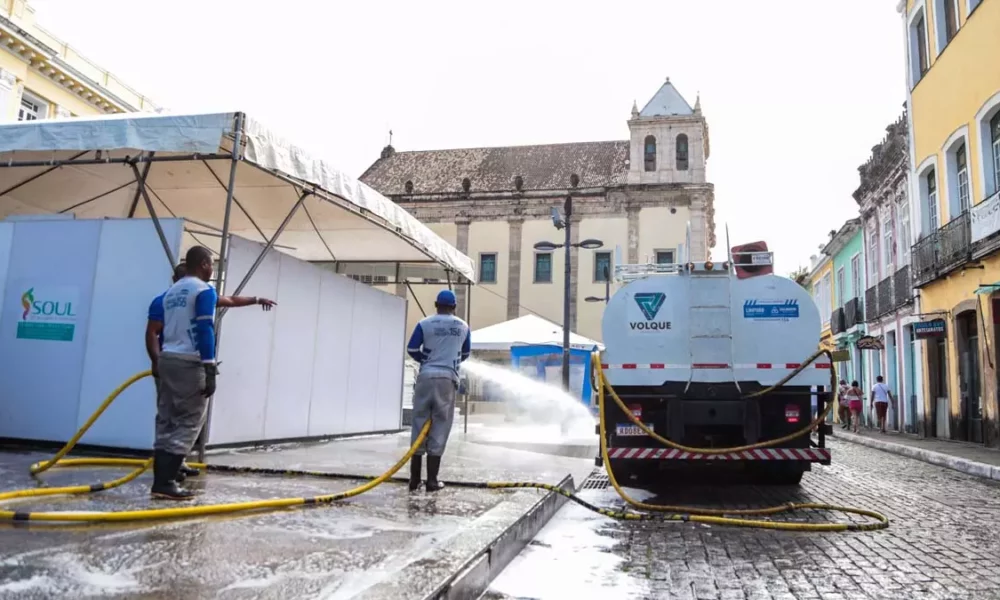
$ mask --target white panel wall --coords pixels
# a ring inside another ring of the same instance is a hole
[[[313,384],[311,399],[309,436],[317,436],[323,434],[341,434],[346,432],[345,423],[347,410],[348,386],[350,375],[350,348],[346,341],[350,339],[354,330],[354,310],[356,282],[348,278],[323,276],[321,280],[321,291],[317,324],[317,331],[321,333],[320,341],[326,338],[345,340],[343,344],[317,343],[314,359]]]
[[[220,373],[218,379],[218,390],[213,400],[209,439],[211,443],[231,443],[263,440],[271,368],[272,346],[276,316],[284,307],[280,304],[275,311],[263,312],[259,308],[249,307],[229,310],[221,322]],[[264,297],[278,300],[279,259],[272,253],[260,265],[242,295]],[[241,281],[259,253],[259,248],[234,237],[230,247],[228,280],[232,282],[230,292]]]
[[[149,368],[143,344],[147,306],[170,283],[170,267],[150,220],[43,220],[0,224],[0,274],[4,283],[3,302],[0,314],[0,437],[65,442],[113,389],[135,373]],[[88,443],[141,449],[151,447],[155,401],[151,383],[146,380],[125,393],[82,441]],[[60,315],[26,315],[22,302],[28,289],[36,302],[60,303]],[[175,248],[180,244],[182,222],[174,220],[161,221]],[[72,336],[41,339],[42,326],[55,325],[64,332],[72,325]]]
[[[241,295],[270,297],[279,303],[274,312],[262,313],[257,306],[230,310],[222,321],[219,388],[215,398],[210,433],[211,445],[392,430],[400,427],[404,352],[405,300],[275,251],[267,255]],[[227,293],[231,293],[257,257],[263,245],[233,237],[230,256]]]
[[[81,427],[112,391],[131,376],[150,367],[143,343],[149,304],[171,284],[172,270],[151,220],[107,220],[102,222],[94,281],[93,300],[87,339],[76,426]],[[108,409],[80,441],[86,444],[150,450],[153,444],[156,395],[153,380],[147,377],[132,385]],[[171,220],[160,222],[173,254],[177,256],[183,233],[183,221]]]

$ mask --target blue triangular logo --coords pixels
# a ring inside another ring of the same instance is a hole
[[[653,320],[662,306],[665,300],[665,294],[660,292],[654,293],[638,293],[634,295],[634,299],[645,317],[649,321]]]

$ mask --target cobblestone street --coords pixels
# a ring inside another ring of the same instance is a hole
[[[867,508],[882,512],[892,520],[889,530],[866,533],[805,533],[717,527],[698,524],[638,524],[610,521],[568,504],[495,582],[490,599],[558,597],[558,589],[572,588],[572,598],[658,598],[749,600],[780,599],[785,600],[887,598],[1000,598],[1000,487],[996,483],[850,443],[833,441],[834,463],[806,474],[799,491],[743,485],[711,486],[687,484],[648,498],[649,502],[736,508],[795,502],[814,502]],[[579,537],[561,535],[588,520],[595,534],[590,546],[598,546],[604,560],[577,560],[571,556],[559,563],[557,576],[551,564],[561,556],[583,552]],[[602,506],[621,508],[624,504],[612,489],[583,491],[586,498]],[[529,582],[535,562],[540,572],[562,581],[562,588],[548,586],[535,592]],[[784,517],[819,522],[853,517],[822,511]],[[586,582],[576,591],[572,582]]]

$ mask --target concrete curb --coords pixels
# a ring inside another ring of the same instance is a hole
[[[838,439],[915,459],[932,464],[965,473],[969,475],[1000,481],[1000,467],[970,460],[934,451],[901,444],[894,443],[845,432],[835,432],[834,437]]]
[[[485,549],[468,561],[435,591],[425,597],[425,600],[475,600],[481,597],[488,589],[491,582],[525,547],[568,500],[565,496],[552,492],[548,493],[491,542]],[[567,475],[558,486],[570,492],[575,492],[575,485],[571,475]]]

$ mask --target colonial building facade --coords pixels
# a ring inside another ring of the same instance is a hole
[[[544,241],[562,243],[564,233],[553,228],[552,208],[562,210],[567,196],[573,195],[572,244],[588,239],[600,239],[604,247],[594,250],[572,248],[570,263],[571,300],[570,329],[592,339],[601,339],[602,302],[585,302],[585,297],[605,297],[605,268],[613,263],[617,247],[624,263],[675,263],[684,256],[705,261],[715,244],[714,186],[707,182],[706,167],[710,149],[708,127],[698,100],[693,108],[667,79],[641,111],[635,103],[628,124],[630,140],[525,146],[403,152],[387,146],[380,157],[361,177],[362,181],[387,196],[477,262],[478,283],[469,292],[459,287],[459,315],[469,310],[470,325],[475,329],[534,313],[557,324],[563,322],[564,250],[537,251],[534,244]],[[410,298],[410,326],[432,307],[434,286],[399,286],[396,292]],[[690,248],[685,237],[690,224]]]
[[[912,250],[913,283],[917,289],[925,358],[923,372],[928,435],[995,445],[1000,444],[1000,409],[997,391],[998,363],[997,328],[1000,323],[1000,70],[994,57],[1000,56],[1000,0],[902,0],[899,5],[906,37],[909,128],[911,132],[910,217],[919,234]]]
[[[0,6],[0,121],[23,121],[157,110],[150,100],[130,88],[112,74],[83,57],[70,46],[38,26],[30,3],[25,0],[5,0]]]
[[[877,377],[881,375],[898,400],[890,406],[887,422],[889,428],[913,432],[924,431],[924,413],[917,366],[920,350],[917,346],[913,326],[917,320],[911,276],[911,258],[912,230],[909,196],[909,151],[907,120],[905,114],[886,129],[886,136],[873,149],[869,160],[859,168],[860,184],[853,196],[860,209],[866,271],[863,307],[868,336],[874,338],[864,352],[867,390],[875,383]]]

